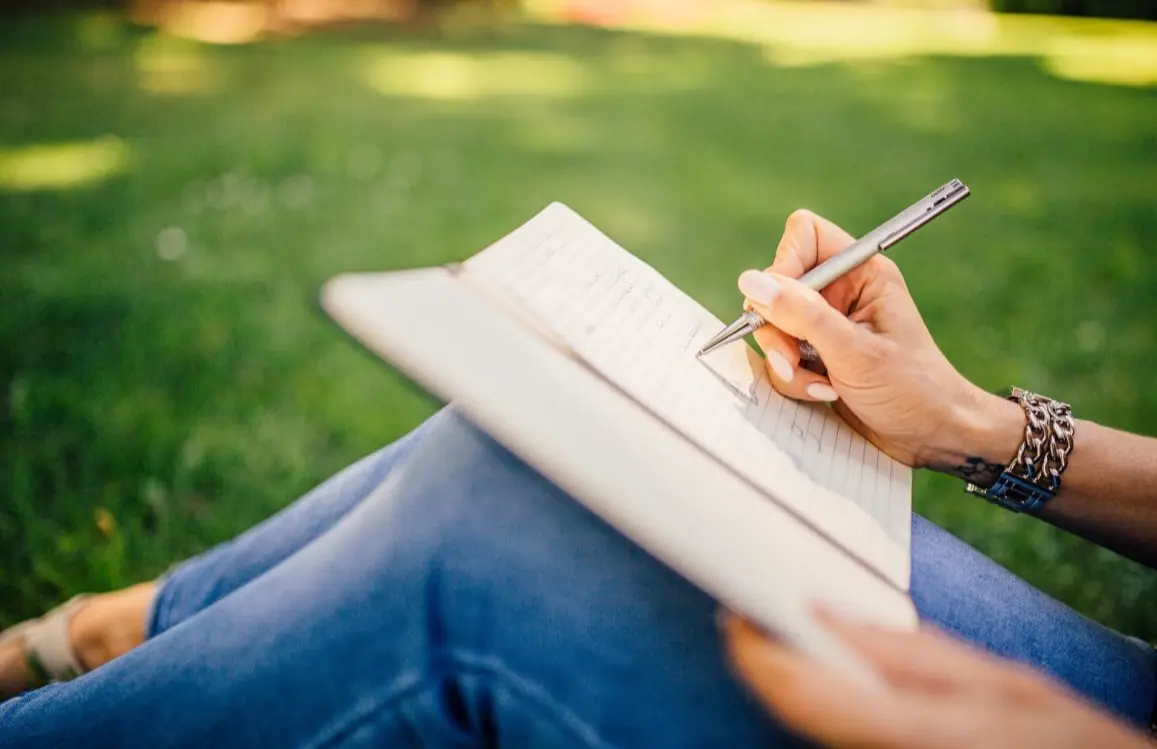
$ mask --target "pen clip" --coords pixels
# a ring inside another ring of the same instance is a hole
[[[879,251],[884,252],[938,216],[969,196],[970,192],[966,185],[958,179],[954,179],[929,195],[917,205],[923,204],[923,211],[883,239],[879,245]]]

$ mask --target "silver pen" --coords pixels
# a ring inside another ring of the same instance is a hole
[[[933,192],[803,275],[799,280],[818,292],[878,253],[884,252],[968,196],[971,192],[961,180],[954,179]],[[740,340],[767,323],[755,310],[749,310],[709,340],[695,355],[700,357],[734,341]],[[805,358],[817,358],[807,341],[801,343],[801,355]]]

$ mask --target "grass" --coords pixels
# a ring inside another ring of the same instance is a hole
[[[910,48],[902,55],[771,55],[767,44],[720,34],[654,34],[525,24],[409,37],[369,30],[233,47],[206,46],[122,25],[106,16],[27,19],[0,28],[0,447],[0,624],[31,615],[74,592],[116,587],[150,576],[273,513],[331,472],[411,428],[437,406],[356,348],[318,315],[314,294],[324,278],[342,271],[436,263],[466,257],[555,198],[567,202],[726,318],[735,309],[737,272],[768,262],[788,212],[806,205],[858,233],[952,176],[965,179],[974,198],[895,253],[938,341],[962,371],[989,389],[1017,383],[1071,400],[1080,415],[1137,432],[1157,432],[1157,316],[1157,139],[1157,95],[1152,87],[1072,80],[1029,50],[998,51]],[[955,480],[921,474],[916,507],[1055,596],[1111,626],[1157,639],[1157,576],[1032,519],[1006,514],[965,495]],[[1074,25],[1018,19],[1013,38],[1071,38]]]

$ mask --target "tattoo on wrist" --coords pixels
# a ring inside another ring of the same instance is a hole
[[[986,488],[992,486],[1006,467],[1004,464],[994,463],[977,456],[972,456],[965,459],[963,464],[950,468],[947,472],[952,475],[971,483]]]

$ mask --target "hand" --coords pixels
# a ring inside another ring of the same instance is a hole
[[[979,652],[936,631],[901,632],[858,627],[824,618],[823,625],[829,627],[877,670],[885,686],[878,690],[848,681],[831,668],[805,658],[768,639],[743,620],[731,616],[723,625],[724,642],[734,668],[768,710],[795,732],[827,746],[908,749],[968,747],[972,749],[1096,747],[1100,749],[1145,749],[1148,741],[1032,671]]]
[[[793,280],[853,242],[853,238],[834,224],[807,211],[797,211],[790,216],[769,272],[750,270],[740,275],[739,286],[749,304],[770,323],[754,334],[765,354],[772,384],[781,394],[801,400],[832,401],[842,416],[883,451],[909,466],[938,468],[980,482],[991,472],[993,481],[1015,452],[1023,432],[1023,416],[1016,405],[981,390],[958,373],[935,344],[917,309],[896,264],[879,254],[818,293]],[[799,340],[808,340],[821,356],[827,375],[800,366]]]

